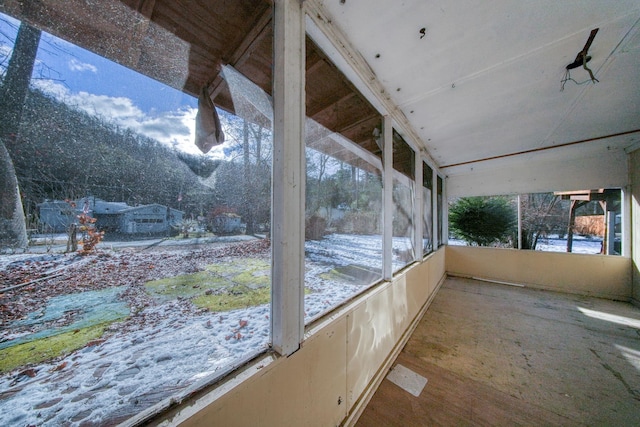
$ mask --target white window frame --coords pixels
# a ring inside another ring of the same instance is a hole
[[[271,338],[273,349],[282,355],[289,355],[298,350],[304,335],[304,220],[305,204],[305,145],[304,140],[305,118],[305,14],[300,0],[274,0],[274,44],[273,99],[274,106],[272,186],[272,224],[271,229],[272,261],[271,312]]]

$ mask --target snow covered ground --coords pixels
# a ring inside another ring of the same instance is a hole
[[[574,236],[572,251],[572,253],[587,254],[600,254],[601,251],[602,239],[594,238],[588,238],[581,236]],[[566,252],[567,244],[567,238],[561,239],[557,235],[553,235],[546,238],[540,238],[537,243],[536,248],[537,251],[555,252]],[[451,245],[464,246],[468,244],[464,241],[450,238],[447,243]]]
[[[136,315],[144,318],[144,323],[125,320],[111,324],[103,337],[66,356],[49,362],[21,368],[0,376],[0,418],[4,425],[106,425],[121,421],[163,400],[182,393],[195,384],[212,379],[268,348],[270,339],[270,308],[268,304],[228,311],[214,312],[197,308],[184,297],[140,308]],[[382,266],[382,242],[380,236],[330,235],[321,240],[306,242],[305,249],[305,321],[309,323],[362,291],[379,279]],[[10,265],[43,260],[50,262],[69,262],[60,255],[20,254],[0,257],[0,271]],[[48,319],[55,312],[73,311],[68,298],[48,299],[48,304],[54,307],[16,322],[30,322],[37,318]],[[599,253],[600,243],[577,238],[574,243],[574,251],[582,253]],[[405,264],[399,255],[408,245],[407,239],[394,239],[394,271]],[[566,241],[550,239],[539,243],[540,248],[564,251]],[[336,270],[355,267],[367,274],[347,280]],[[20,333],[13,336],[4,333],[0,347],[7,347],[7,340],[21,340]],[[94,308],[85,308],[88,313],[95,308],[95,293],[83,292]],[[67,331],[83,325],[67,325]],[[187,254],[189,249],[173,248]],[[103,290],[117,296],[108,287]]]
[[[0,376],[0,418],[5,425],[103,425],[121,421],[165,399],[180,393],[197,382],[213,378],[250,357],[267,349],[270,341],[270,308],[268,304],[237,310],[214,312],[196,308],[186,300],[174,299],[162,304],[149,306],[135,314],[146,319],[141,324],[126,320],[111,324],[103,337],[63,358],[18,369]],[[309,291],[304,296],[305,322],[319,317],[365,289],[379,279],[382,263],[381,236],[331,235],[320,241],[308,241],[305,247],[305,285]],[[73,302],[64,296],[49,299],[46,308],[15,323],[48,319],[58,313],[76,310],[77,299],[87,297],[85,312],[96,308],[95,300],[98,290],[74,294]],[[0,268],[46,259],[50,262],[59,262],[61,255],[33,254],[0,255]],[[345,281],[335,268],[355,266],[366,275]],[[13,336],[4,332],[0,346],[14,345],[25,337],[18,334]],[[396,259],[393,267],[400,268],[404,262]],[[81,326],[72,324],[66,326],[66,331]],[[398,241],[400,246],[407,243]]]

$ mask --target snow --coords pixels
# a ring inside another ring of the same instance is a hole
[[[368,267],[381,269],[382,265],[382,237],[378,235],[344,235],[332,234],[324,237],[322,240],[309,240],[305,242],[305,248],[306,256],[310,261],[337,265],[348,265],[354,263]]]
[[[236,364],[267,349],[270,341],[270,306],[266,304],[254,307],[217,313],[195,308],[187,301],[178,299],[145,308],[137,315],[145,317],[143,324],[124,321],[112,324],[104,338],[65,357],[31,367],[36,375],[32,377],[20,369],[0,376],[0,418],[10,425],[73,425],[88,422],[99,425],[112,422],[116,416],[120,421],[182,391],[204,378],[213,378]],[[354,284],[338,279],[319,277],[337,267],[356,265],[378,271],[381,267],[381,236],[345,236],[333,235],[322,241],[307,242],[305,284],[309,291],[304,296],[305,322],[318,318],[371,285],[376,281]],[[58,317],[82,305],[85,315],[56,333],[73,330],[82,326],[93,317],[107,314],[108,320],[124,317],[123,306],[114,299],[122,290],[122,286],[55,297],[48,299],[47,305],[13,325],[48,325]],[[21,255],[0,257],[3,266],[43,259],[59,259],[62,255]],[[4,346],[36,339],[31,335],[3,335]],[[43,327],[34,334],[38,337],[52,332]],[[105,309],[98,313],[97,308]]]
[[[585,254],[600,254],[602,247],[602,239],[593,239],[580,236],[574,236],[572,248],[572,253]],[[535,250],[551,252],[566,252],[567,244],[567,238],[562,239],[555,236],[551,236],[547,238],[540,238],[537,243]]]
[[[144,317],[145,322],[122,321],[111,324],[103,338],[62,358],[33,366],[34,376],[22,368],[0,376],[0,419],[7,425],[77,425],[88,422],[98,425],[123,420],[163,400],[181,393],[197,382],[219,376],[243,361],[266,350],[270,341],[270,308],[269,304],[223,312],[212,312],[196,308],[186,298],[179,298],[142,308],[136,315]],[[379,279],[382,266],[382,236],[346,235],[332,234],[321,240],[305,242],[305,285],[308,290],[304,297],[305,323],[312,321],[360,293]],[[43,320],[54,321],[56,317],[76,308],[82,295],[88,317],[105,315],[97,312],[100,307],[109,309],[110,319],[123,317],[125,308],[116,301],[123,287],[117,287],[51,298],[46,306],[16,323],[28,324]],[[62,254],[21,254],[0,257],[0,267],[41,259],[69,262]],[[356,266],[366,273],[361,280],[345,281],[340,275],[330,274],[340,268]],[[599,243],[578,238],[573,243],[576,252],[599,250]],[[546,248],[565,248],[566,243],[557,238],[538,243]],[[406,249],[411,241],[394,237],[394,254]],[[82,327],[88,319],[82,317],[64,330]],[[394,256],[394,270],[405,264],[401,257]],[[9,336],[5,334],[4,339],[30,340],[30,336]]]
[[[574,236],[572,249],[572,253],[583,254],[600,254],[601,252],[602,239],[594,238],[589,238],[582,236]],[[556,235],[551,235],[544,238],[539,238],[536,247],[536,251],[553,252],[566,252],[567,244],[567,238],[560,238]],[[467,246],[466,242],[462,240],[448,238],[448,245],[461,246]]]
[[[167,398],[171,391],[183,388],[200,378],[213,374],[220,369],[246,355],[259,352],[267,347],[269,340],[269,309],[267,305],[217,314],[208,313],[192,316],[172,316],[164,318],[164,311],[176,308],[170,304],[150,309],[147,315],[162,318],[158,323],[138,330],[114,334],[101,344],[84,348],[53,364],[44,364],[37,367],[37,380],[24,385],[16,394],[2,400],[0,404],[0,419],[7,420],[9,424],[62,425],[74,420],[79,423],[78,414],[85,414],[94,423],[106,422],[130,403],[132,397],[157,394],[158,390],[168,390]],[[53,395],[65,398],[49,407],[36,411],[31,408],[42,402],[50,402]],[[0,390],[11,390],[12,377],[4,377],[0,382]],[[56,371],[55,367],[63,365],[67,368]]]
[[[337,265],[343,265],[356,264],[373,269],[382,269],[382,235],[360,235],[332,234],[324,236],[322,240],[311,240],[305,242],[305,250],[307,258],[315,262],[321,262]],[[393,237],[393,246],[394,254],[405,250],[412,247],[411,238]],[[399,256],[394,256],[392,260],[393,270],[395,271],[407,264]]]

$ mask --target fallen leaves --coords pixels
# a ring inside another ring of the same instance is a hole
[[[38,371],[32,368],[28,368],[28,369],[23,370],[16,375],[13,379],[9,386],[13,386],[23,381],[28,378],[34,378],[37,374]]]
[[[94,339],[96,340],[89,341],[86,345],[86,347],[90,347],[97,346],[105,342],[107,340],[103,339]]]
[[[49,372],[53,372],[60,371],[66,367],[67,366],[67,362],[64,362],[59,365],[51,369]]]
[[[43,307],[49,298],[60,295],[119,286],[138,287],[149,281],[202,270],[208,265],[223,257],[242,257],[268,253],[271,241],[264,239],[219,247],[194,249],[157,248],[153,251],[137,251],[127,250],[120,252],[105,251],[92,253],[83,257],[75,255],[59,255],[13,263],[0,272],[0,288],[8,287],[40,279],[37,283],[27,287],[4,292],[0,297],[0,324],[5,327],[15,320],[24,318],[27,314]],[[54,271],[64,270],[64,276],[47,277]],[[131,309],[145,306],[148,302],[140,300]]]
[[[25,369],[18,374],[18,376],[26,376],[32,378],[36,376],[37,375],[37,371],[33,369]]]
[[[240,328],[236,328],[232,329],[232,334],[225,336],[225,340],[229,341],[232,337],[233,338],[237,340],[241,340],[243,338],[243,334],[239,331],[242,329],[247,327],[248,325],[248,320],[240,319],[238,323]],[[222,321],[222,316],[221,319]]]

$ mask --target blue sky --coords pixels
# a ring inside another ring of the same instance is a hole
[[[102,116],[118,124],[192,154],[201,154],[194,144],[195,115],[197,111],[197,99],[79,47],[43,32],[33,76],[32,85],[68,104],[74,105],[78,108],[89,113]],[[0,13],[0,61],[5,68],[20,22]],[[217,147],[210,152],[210,156],[223,157],[222,147]]]

